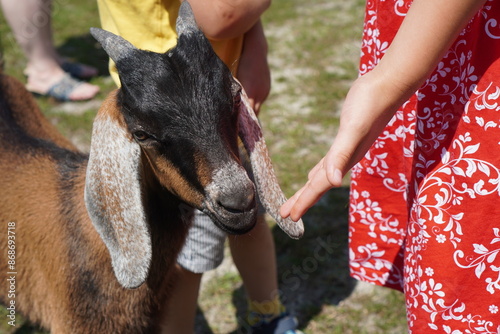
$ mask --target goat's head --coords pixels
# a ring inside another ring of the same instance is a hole
[[[151,258],[151,240],[142,201],[140,168],[144,161],[148,164],[160,185],[187,204],[204,212],[222,229],[230,233],[245,233],[254,226],[256,219],[255,187],[240,162],[238,154],[238,130],[249,153],[257,182],[260,197],[266,208],[278,218],[278,208],[284,200],[269,162],[258,124],[240,84],[235,80],[228,69],[213,51],[209,42],[197,26],[189,4],[185,0],[181,6],[176,28],[179,36],[177,46],[163,54],[139,50],[120,37],[100,29],[91,28],[91,32],[116,63],[122,86],[116,95],[116,108],[101,108],[95,120],[87,175],[85,199],[90,216],[111,254],[115,274],[124,287],[137,287],[146,279]],[[293,237],[299,237],[304,232],[301,224],[279,220],[280,226]],[[257,159],[263,153],[267,157]]]

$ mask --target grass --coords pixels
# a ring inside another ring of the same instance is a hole
[[[337,0],[314,0],[306,2],[297,0],[275,0],[263,18],[270,49],[269,58],[273,78],[271,95],[261,111],[261,120],[277,174],[284,191],[289,196],[304,183],[308,172],[329,148],[337,130],[339,111],[348,88],[357,75],[357,70],[364,4],[362,0],[345,1]],[[288,309],[298,317],[301,329],[308,333],[338,333],[349,334],[402,333],[406,331],[404,301],[400,293],[386,289],[357,283],[349,277],[347,265],[347,252],[348,177],[343,188],[332,190],[305,216],[306,234],[300,241],[290,240],[270,221],[275,239],[281,296]],[[46,115],[63,133],[77,143],[84,151],[88,149],[92,120],[101,101],[115,87],[107,74],[107,57],[88,33],[89,26],[100,26],[95,1],[54,0],[53,24],[55,33],[55,42],[60,53],[69,58],[96,66],[102,75],[90,81],[101,87],[101,92],[93,101],[85,103],[59,103],[49,98],[39,98],[38,102]],[[241,324],[246,308],[245,294],[238,274],[228,254],[222,266],[205,277],[200,297],[196,333],[248,333],[246,327]],[[6,72],[22,80],[25,60],[4,20],[0,16],[0,36],[3,47]],[[17,334],[44,334],[27,323],[18,322]],[[0,311],[0,334],[13,333],[6,323],[3,307]]]

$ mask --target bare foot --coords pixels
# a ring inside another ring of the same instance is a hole
[[[61,82],[67,74],[58,66],[52,66],[44,70],[26,69],[27,81],[26,88],[31,92],[43,95],[47,95],[52,87]],[[67,99],[71,101],[79,101],[91,99],[99,92],[100,88],[97,86],[84,82],[80,82],[79,84],[74,86],[73,90],[71,90],[67,96]],[[53,97],[57,98],[59,97],[55,96]]]

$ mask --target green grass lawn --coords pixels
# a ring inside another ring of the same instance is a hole
[[[348,88],[357,75],[364,2],[360,0],[347,1],[335,0],[274,0],[270,9],[265,13],[263,20],[270,47],[269,58],[273,78],[271,95],[261,111],[261,120],[277,174],[284,191],[289,196],[305,182],[308,172],[329,148],[337,130],[339,111]],[[347,245],[348,177],[343,188],[332,190],[305,216],[306,234],[299,242],[290,239],[269,220],[275,238],[281,296],[288,309],[298,317],[301,329],[308,333],[355,333],[406,333],[404,302],[401,294],[387,289],[357,283],[349,277],[347,265]],[[63,56],[99,67],[101,75],[90,81],[101,87],[101,92],[93,101],[80,103],[60,103],[48,98],[37,99],[47,117],[84,150],[88,149],[93,118],[101,101],[114,87],[107,73],[107,57],[88,33],[89,27],[100,26],[95,1],[60,0],[55,1],[53,23],[57,48]],[[245,294],[239,277],[228,255],[222,267],[206,275],[200,297],[196,333],[246,333],[246,328],[238,328],[238,320],[243,318],[246,307]],[[25,60],[3,18],[0,15],[0,36],[4,54],[5,72],[23,80]],[[44,333],[26,324],[18,323],[15,333]],[[0,311],[0,334],[14,333],[6,324],[3,307]],[[321,243],[330,245],[327,257],[316,257],[315,249]]]

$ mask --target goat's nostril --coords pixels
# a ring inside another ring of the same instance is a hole
[[[224,209],[232,213],[240,213],[246,211],[252,207],[254,203],[255,196],[253,192],[248,193],[230,194],[221,194],[217,201],[220,206],[224,207]]]

